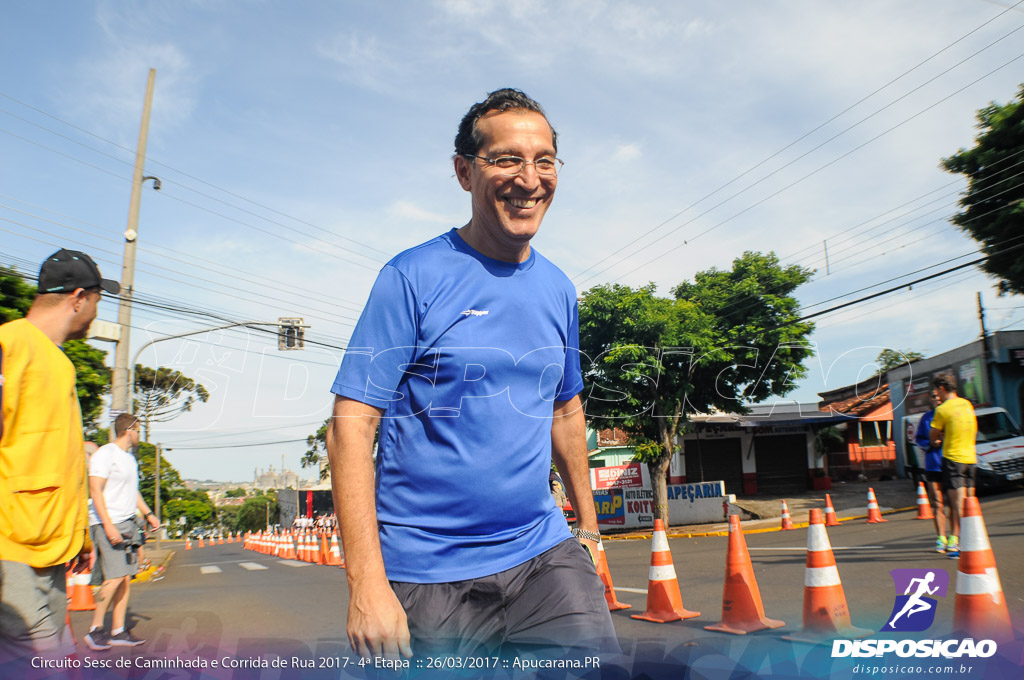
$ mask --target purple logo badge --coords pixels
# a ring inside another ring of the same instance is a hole
[[[943,569],[895,569],[890,572],[894,582],[896,593],[895,603],[887,623],[880,631],[920,632],[928,629],[934,621],[938,601],[931,596],[945,597],[949,583],[949,574]]]

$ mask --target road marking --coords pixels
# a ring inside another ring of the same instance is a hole
[[[247,570],[265,570],[269,568],[264,565],[258,563],[252,562],[240,562],[239,565],[240,566]]]
[[[211,566],[204,566],[200,567],[200,572],[203,574],[221,573],[222,569],[217,566],[209,565]]]
[[[616,591],[621,591],[640,594],[647,594],[649,590],[645,589],[634,588],[626,587],[622,587],[620,586],[615,588]]]
[[[832,551],[845,550],[868,550],[885,549],[887,546],[832,546]],[[797,547],[748,547],[748,550],[754,551],[755,550],[770,551],[775,550],[779,551],[783,550],[806,551],[808,547],[804,546]]]
[[[279,560],[278,563],[284,565],[291,567],[305,567],[312,566],[312,563],[298,561],[296,560]]]

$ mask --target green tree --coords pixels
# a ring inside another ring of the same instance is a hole
[[[316,433],[307,437],[307,450],[300,461],[303,468],[318,467],[320,480],[327,479],[330,475],[329,466],[321,464],[327,460],[326,435],[331,420],[329,416],[320,427]],[[374,434],[373,447],[375,453],[380,431],[379,425]]]
[[[657,297],[654,284],[635,289],[619,285],[600,285],[585,292],[580,304],[580,348],[590,360],[586,378],[592,386],[585,408],[592,420],[616,423],[629,433],[639,461],[649,466],[656,518],[668,519],[666,475],[678,434],[682,434],[690,416],[715,410],[744,413],[748,403],[787,393],[806,372],[802,362],[813,353],[806,340],[814,325],[799,322],[799,304],[790,294],[812,274],[799,266],[781,267],[774,254],[746,253],[734,261],[732,271],[710,270],[698,273],[692,283],[686,281],[673,289],[674,299]]]
[[[149,441],[150,427],[154,423],[170,421],[184,413],[190,411],[196,402],[207,402],[209,394],[205,387],[179,372],[167,367],[151,368],[136,363],[135,370],[135,391],[134,410],[143,424],[143,441]]]
[[[961,211],[952,217],[952,222],[982,244],[982,252],[989,258],[980,266],[997,280],[1000,293],[1024,293],[1024,251],[1021,240],[1021,229],[1024,224],[1024,183],[1019,182],[1017,165],[1024,150],[1024,84],[1015,100],[1003,105],[992,102],[977,113],[979,133],[972,149],[960,149],[956,154],[942,160],[942,167],[948,171],[965,175],[969,186],[960,200]]]
[[[147,442],[140,442],[137,456],[139,471],[139,491],[143,498],[150,507],[154,508],[154,493],[156,485],[156,446]],[[160,459],[161,515],[163,515],[163,506],[173,498],[180,497],[183,492],[188,492],[178,472],[167,460],[166,455],[161,455]]]
[[[239,510],[237,522],[237,528],[242,531],[256,531],[264,529],[268,523],[273,524],[278,522],[279,510],[275,494],[261,495],[247,498]]]
[[[0,323],[5,323],[26,316],[36,292],[36,288],[28,283],[14,268],[0,266]]]
[[[218,524],[227,530],[233,532],[238,530],[238,518],[241,510],[241,506],[236,505],[232,506],[216,506],[216,517]]]
[[[84,427],[89,431],[98,429],[98,420],[103,410],[102,396],[110,391],[111,371],[105,364],[106,352],[92,346],[81,340],[69,340],[62,345],[65,353],[75,366],[76,372],[76,389],[81,407]]]
[[[224,497],[230,498],[234,498],[245,497],[247,494],[246,490],[242,488],[236,488],[226,492]]]
[[[910,350],[903,351],[899,350],[885,349],[876,358],[876,363],[879,367],[879,373],[883,374],[900,366],[914,362],[925,358],[924,354]]]
[[[186,518],[185,531],[209,525],[214,515],[214,508],[212,504],[196,500],[189,500],[173,498],[162,509],[162,521],[172,525],[177,525],[179,518],[183,516]]]

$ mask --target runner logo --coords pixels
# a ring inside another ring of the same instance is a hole
[[[934,621],[938,601],[929,595],[945,597],[949,582],[949,574],[945,570],[933,569],[896,569],[891,572],[897,594],[892,612],[887,623],[880,631],[918,632],[928,629]]]

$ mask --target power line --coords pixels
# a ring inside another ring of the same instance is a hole
[[[1024,57],[1022,53],[988,73],[904,120],[796,180],[694,236],[648,260],[615,279],[617,281],[657,261],[716,229],[757,207],[787,190],[858,151],[877,140],[920,116],[986,78]]]
[[[390,258],[389,253],[332,231],[277,210],[166,164],[149,156],[147,162],[159,165],[190,179],[273,213],[324,232],[334,238],[339,238]],[[134,155],[135,151],[83,128],[75,125],[39,108],[0,91],[0,96],[94,138]],[[55,135],[120,162],[131,165],[126,161],[89,146],[55,131],[1,109],[1,111]],[[294,228],[273,221],[254,213],[248,213],[260,218],[290,229]],[[176,184],[201,195],[205,195],[180,183],[169,180]],[[227,205],[231,205],[220,199],[207,196],[213,200]],[[355,251],[348,251],[361,256],[368,257]],[[244,212],[249,212],[235,206],[231,206]],[[342,249],[350,250],[341,246],[336,246]]]
[[[984,27],[1009,12],[1011,8],[998,14],[919,63],[827,120],[718,188],[629,242],[620,248],[615,249],[595,264],[571,278],[575,280],[611,258],[615,253],[619,253],[716,194],[809,136],[903,78]],[[843,131],[806,153],[777,169],[767,176],[750,185],[716,205],[712,210],[758,184],[844,133],[914,92],[935,79],[933,78],[927,82]],[[692,222],[691,220],[632,253],[619,259],[620,262],[640,252],[659,240]],[[1022,27],[1018,28],[940,74],[944,74],[1009,36]],[[581,281],[580,285],[611,268],[606,266],[604,270]],[[1024,0],[1020,0],[1014,7],[1023,3]],[[701,214],[708,214],[709,210]]]

